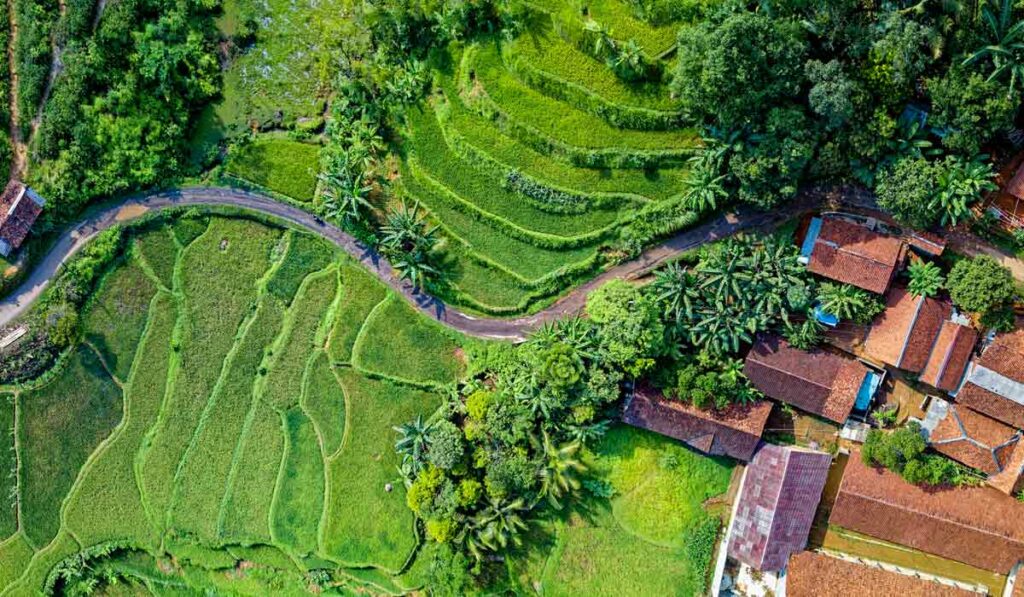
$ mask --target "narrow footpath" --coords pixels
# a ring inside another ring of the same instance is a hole
[[[8,296],[0,300],[0,327],[7,325],[23,314],[41,294],[62,265],[97,234],[116,224],[137,218],[150,211],[181,206],[225,206],[250,210],[272,216],[305,229],[333,243],[359,261],[382,281],[405,298],[423,313],[452,328],[468,335],[485,338],[523,340],[529,332],[543,324],[580,311],[589,292],[612,279],[635,279],[645,275],[667,260],[706,243],[724,238],[744,230],[769,229],[818,204],[825,198],[822,194],[811,192],[781,208],[768,212],[742,206],[734,212],[717,216],[709,222],[682,232],[662,243],[652,247],[637,258],[608,269],[589,281],[577,287],[548,307],[533,315],[510,319],[492,318],[467,314],[413,288],[399,277],[385,258],[334,225],[321,221],[312,214],[299,208],[257,193],[237,189],[205,187],[188,187],[129,198],[105,208],[62,233],[47,255],[37,263],[25,281]]]

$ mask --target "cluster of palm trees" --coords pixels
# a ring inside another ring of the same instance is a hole
[[[403,201],[397,209],[389,212],[380,230],[380,243],[384,253],[389,257],[391,264],[399,274],[400,279],[409,281],[414,288],[422,290],[428,282],[437,278],[440,272],[436,265],[435,249],[438,242],[437,227],[428,225],[425,214],[420,210],[418,201],[411,207]]]
[[[657,273],[653,289],[666,308],[666,315],[677,337],[699,350],[718,355],[738,352],[743,344],[752,342],[757,333],[779,323],[788,321],[791,313],[805,311],[810,301],[810,287],[805,269],[798,261],[795,246],[768,236],[758,242],[742,235],[730,239],[709,250],[692,271],[678,264],[672,264]]]
[[[1008,80],[1007,95],[1012,98],[1020,83],[1024,82],[1024,20],[1019,19],[1015,14],[1016,3],[1012,0],[988,0],[982,2],[981,19],[984,24],[988,43],[964,59],[963,64],[989,63],[992,69],[989,75],[989,80]]]

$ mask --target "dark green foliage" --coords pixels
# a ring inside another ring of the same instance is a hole
[[[822,310],[843,320],[848,320],[861,325],[866,325],[885,309],[884,303],[879,296],[868,291],[847,284],[827,282],[820,286],[817,298]]]
[[[672,85],[683,107],[694,114],[702,114],[713,117],[721,127],[728,129],[759,122],[768,109],[778,102],[794,97],[799,93],[807,50],[804,32],[797,23],[773,19],[763,13],[738,12],[718,24],[708,21],[681,30],[678,43],[678,61]]]
[[[934,190],[935,168],[930,162],[922,158],[906,157],[880,172],[876,189],[879,205],[891,213],[897,222],[917,229],[928,229],[936,220],[937,213],[928,206]]]
[[[890,432],[871,429],[861,451],[861,457],[866,464],[882,466],[899,474],[910,483],[931,486],[954,485],[978,485],[981,481],[981,477],[966,468],[942,456],[926,453],[926,442],[916,421]]]
[[[953,267],[948,276],[947,285],[954,304],[966,311],[985,314],[996,311],[1008,304],[1016,294],[1016,287],[1011,272],[988,255],[980,255],[970,259],[961,260]]]
[[[13,10],[18,33],[13,50],[15,66],[18,77],[18,106],[19,120],[18,125],[24,128],[38,113],[51,64],[51,31],[58,18],[58,8],[57,4],[36,0],[15,0]]]
[[[682,401],[688,402],[699,408],[723,409],[734,403],[744,404],[752,402],[762,397],[760,392],[751,386],[742,370],[742,362],[737,359],[716,360],[704,358],[698,358],[681,362],[676,372],[675,384],[667,389],[667,393]]]
[[[636,377],[654,365],[654,359],[664,352],[665,331],[656,302],[639,287],[620,280],[613,280],[587,296],[586,313],[598,327],[598,344],[604,359],[608,364],[622,369]]]
[[[764,207],[770,207],[795,196],[808,164],[814,156],[818,136],[813,124],[799,107],[773,109],[768,112],[763,124],[763,132],[755,137],[751,145],[731,159],[730,167],[739,184],[738,192],[740,199]]]
[[[954,66],[940,78],[928,79],[927,83],[933,106],[930,123],[947,131],[941,142],[948,149],[969,156],[979,153],[985,140],[992,139],[1012,128],[1013,117],[1019,107],[1012,97],[1002,92],[1003,85],[965,67]]]
[[[718,518],[711,516],[701,517],[698,524],[686,536],[685,549],[687,560],[693,564],[694,568],[690,572],[695,579],[694,586],[702,586],[706,584],[710,569],[710,565],[722,524]]]
[[[209,218],[203,217],[183,217],[175,221],[171,229],[178,242],[185,248],[206,231],[209,225]]]
[[[856,95],[860,92],[858,83],[845,72],[843,63],[836,59],[826,62],[811,60],[806,63],[806,75],[811,86],[808,96],[808,101],[813,112],[821,117],[828,126],[837,127],[846,123],[854,115]]]
[[[14,396],[9,394],[0,394],[0,537],[6,538],[14,534],[17,530],[17,516],[15,496],[17,495],[17,461],[15,447],[15,407]]]
[[[457,466],[461,461],[464,454],[463,436],[460,429],[449,421],[441,421],[431,428],[428,438],[428,447],[427,456],[431,463],[441,469],[449,470]]]

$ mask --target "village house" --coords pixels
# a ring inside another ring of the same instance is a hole
[[[773,405],[766,400],[747,405],[734,405],[722,410],[700,409],[688,403],[668,398],[656,389],[646,385],[639,385],[626,403],[622,417],[625,423],[677,439],[702,452],[713,455],[726,456],[747,462],[753,457]]]
[[[1024,462],[1024,446],[1022,442],[1022,432],[975,411],[967,406],[953,404],[938,398],[931,398],[923,425],[931,447],[946,456],[985,473],[990,483],[1006,493],[1013,493],[1019,483]]]
[[[728,556],[757,570],[774,572],[784,569],[791,554],[805,549],[818,504],[826,482],[832,458],[826,453],[762,443],[745,471],[728,539]]]
[[[818,275],[883,295],[904,264],[907,254],[907,246],[899,239],[881,233],[864,226],[839,217],[826,215],[812,219],[801,247],[801,259],[807,263],[808,270]]]
[[[1018,429],[1024,429],[1024,330],[1017,330],[1011,333],[997,335],[989,346],[976,358],[969,365],[962,384],[955,394],[956,401],[971,408]]]
[[[975,592],[917,574],[910,570],[898,571],[892,566],[885,570],[878,563],[868,564],[831,554],[805,551],[792,556],[789,561],[785,577],[784,594],[788,597],[849,597],[853,594],[860,597],[978,597]]]
[[[745,358],[744,372],[753,385],[767,396],[805,411],[841,424],[845,423],[854,409],[866,410],[881,380],[881,376],[856,359],[821,349],[806,351],[796,349],[777,336],[766,335],[759,338]]]
[[[904,287],[893,287],[886,296],[886,310],[873,321],[863,346],[866,358],[919,375],[920,381],[947,392],[955,391],[959,385],[978,338],[976,331],[954,313],[951,305],[947,302],[924,296],[915,297]]]
[[[41,213],[45,204],[44,200],[30,188],[18,181],[11,180],[7,185],[0,197],[0,256],[8,257],[22,245],[35,221]]]
[[[1021,522],[1024,504],[989,487],[928,488],[910,484],[893,472],[863,464],[860,452],[854,451],[848,460],[838,494],[831,511],[829,524],[889,542],[905,546],[1003,575],[1007,574],[1020,562],[1024,561],[1024,526]]]

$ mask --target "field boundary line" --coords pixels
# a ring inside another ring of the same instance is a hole
[[[133,239],[131,249],[133,256],[143,273],[156,285],[158,290],[171,291],[158,277],[142,251],[138,248],[137,239]],[[170,233],[164,225],[160,228],[173,238],[173,234]]]
[[[316,535],[317,539],[317,553],[324,553],[322,526],[327,518],[328,498],[331,475],[329,469],[323,433],[317,421],[310,413],[308,406],[309,395],[307,391],[309,378],[314,365],[321,354],[326,357],[326,353],[321,349],[313,352],[308,359],[304,369],[299,402],[299,407],[309,421],[316,435],[319,449],[324,481],[323,499],[324,499],[318,519]],[[329,358],[327,362],[329,367]]]
[[[21,398],[19,392],[12,394],[14,411],[14,426],[13,433],[14,439],[15,461],[16,516],[17,528],[15,535],[22,534],[26,542],[35,553],[38,549],[25,532],[24,529],[24,518],[22,510],[22,449],[20,439],[21,417],[22,415],[20,405]]]
[[[361,369],[357,363],[359,360],[358,356],[368,325],[374,318],[383,305],[391,299],[394,293],[388,292],[383,299],[374,306],[367,314],[362,323],[353,343],[352,353],[350,357],[350,366],[354,369]]]

